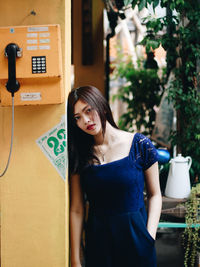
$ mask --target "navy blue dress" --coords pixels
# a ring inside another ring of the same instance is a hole
[[[131,148],[128,156],[112,162],[100,165],[91,165],[84,170],[82,177],[83,187],[89,202],[89,213],[86,228],[85,267],[156,267],[155,241],[148,232],[146,226],[147,216],[144,204],[143,189],[144,191],[144,171],[157,161],[157,151],[149,139],[140,133],[136,133],[133,138]]]

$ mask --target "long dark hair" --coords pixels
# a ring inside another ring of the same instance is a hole
[[[107,101],[101,93],[96,87],[92,86],[85,86],[73,89],[69,94],[68,99],[67,113],[68,129],[68,144],[69,166],[69,173],[71,174],[76,173],[80,173],[87,165],[95,160],[99,162],[98,158],[94,154],[94,137],[88,134],[83,131],[78,127],[74,118],[74,107],[78,100],[84,101],[97,111],[101,121],[103,134],[105,133],[106,127],[106,121],[108,121],[113,127],[118,128],[114,121],[110,107]]]

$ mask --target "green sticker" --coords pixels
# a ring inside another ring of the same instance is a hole
[[[66,137],[66,131],[65,116],[63,116],[61,122],[57,125],[41,136],[36,140],[36,142],[40,148],[47,157],[63,179],[65,180],[66,176],[67,162]]]

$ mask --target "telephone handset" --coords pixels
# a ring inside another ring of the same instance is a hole
[[[18,91],[20,87],[20,83],[16,80],[16,57],[21,57],[22,55],[22,50],[18,45],[14,43],[11,43],[7,45],[5,49],[5,55],[8,59],[8,82],[6,83],[6,87],[9,92],[14,96],[14,93]]]

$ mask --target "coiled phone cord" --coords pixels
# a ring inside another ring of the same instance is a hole
[[[6,166],[4,170],[0,175],[0,177],[4,176],[7,170],[9,165],[12,152],[13,144],[14,128],[14,94],[12,97],[12,124],[11,133],[11,137],[10,150],[8,160]]]

